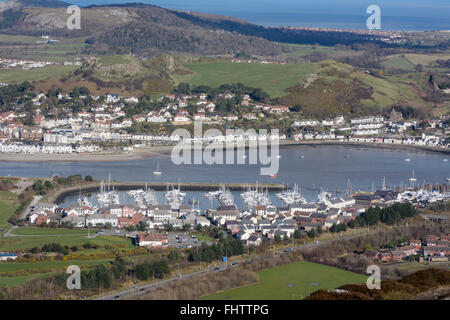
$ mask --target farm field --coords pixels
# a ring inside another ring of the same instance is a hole
[[[5,272],[21,272],[19,271],[27,272],[27,270],[33,270],[31,274],[10,277],[0,276],[0,286],[10,287],[19,285],[28,281],[39,278],[44,278],[52,275],[56,270],[63,270],[70,265],[76,265],[82,267],[92,267],[96,265],[108,264],[112,259],[97,259],[95,260],[70,260],[62,261],[30,262],[26,262],[22,263],[18,262],[0,262],[0,273]]]
[[[0,275],[0,287],[2,286],[9,287],[13,287],[21,284],[34,279],[40,278],[44,278],[49,276],[53,273],[40,273],[36,274],[33,274],[24,276],[10,277],[1,277]]]
[[[363,283],[367,280],[367,276],[354,273],[332,267],[308,262],[296,262],[294,263],[263,270],[256,273],[261,277],[258,283],[217,293],[202,297],[202,299],[209,300],[269,300],[273,299],[278,300],[296,300],[303,299],[313,292],[319,289],[332,289],[345,284],[354,283]]]
[[[395,69],[399,69],[411,71],[414,70],[415,64],[414,64],[408,59],[404,56],[396,56],[389,59],[383,63],[384,67],[389,68]]]
[[[5,251],[18,250],[36,247],[42,247],[42,246],[53,242],[61,244],[63,246],[67,245],[69,246],[82,245],[86,243],[104,245],[125,244],[131,248],[131,243],[129,240],[116,236],[101,236],[88,239],[86,235],[72,235],[68,234],[66,235],[47,235],[25,236],[12,237],[4,238],[0,238],[0,251]]]
[[[1,70],[0,75],[0,82],[9,83],[19,83],[25,81],[37,81],[55,77],[60,77],[71,72],[77,68],[76,66],[50,65],[43,68],[35,68],[27,70],[19,69],[11,69]]]
[[[293,50],[293,52],[288,53],[287,56],[294,56],[301,57],[309,54],[324,53],[329,55],[333,57],[342,56],[357,55],[359,52],[349,49],[345,49],[341,48],[324,46],[320,45],[295,44],[294,44],[289,45]]]
[[[253,63],[235,63],[228,61],[215,60],[211,61],[187,64],[184,66],[195,74],[179,75],[174,76],[178,82],[187,82],[194,86],[205,85],[216,87],[226,83],[242,83],[247,86],[263,88],[271,97],[278,97],[286,94],[284,89],[298,84],[299,79],[316,70],[317,66],[313,64],[304,62],[286,65]]]
[[[39,41],[43,39],[39,37],[28,36],[18,35],[12,35],[0,34],[0,43],[13,44],[24,44],[22,43],[29,44],[33,44],[37,42],[35,41]]]
[[[0,191],[0,228],[3,229],[9,229],[8,219],[10,218],[10,217],[20,205],[17,195],[7,191]]]
[[[421,64],[424,66],[431,64],[437,60],[446,60],[450,59],[450,54],[406,54],[405,57],[414,64]]]
[[[55,229],[49,228],[29,227],[24,227],[16,229],[12,232],[12,234],[19,235],[27,235],[31,236],[36,235],[88,235],[88,230],[86,229]],[[91,229],[91,235],[94,235],[96,231]]]
[[[103,264],[107,263],[114,259],[97,259],[95,260],[76,260],[56,261],[34,262],[4,262],[0,263],[0,272],[13,272],[22,270],[35,269],[47,269],[49,268],[53,270],[57,269],[61,269],[66,267],[70,265],[87,266]]]

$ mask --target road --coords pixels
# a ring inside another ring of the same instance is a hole
[[[25,220],[25,219],[30,212],[31,212],[31,208],[37,204],[42,198],[42,196],[35,195],[33,199],[29,205],[22,213],[19,217],[20,220]]]
[[[139,287],[125,290],[114,293],[108,294],[94,300],[118,300],[127,297],[129,298],[134,297],[141,295],[145,295],[147,292],[155,289],[162,286],[179,280],[181,278],[171,278],[151,283],[142,285]],[[224,270],[229,267],[236,267],[244,263],[251,263],[253,260],[243,259],[239,261],[233,261],[233,265],[230,266],[229,264],[216,267],[207,268],[203,270],[188,274],[183,275],[181,279],[185,279],[214,272],[219,272]],[[328,240],[312,243],[298,245],[290,248],[290,250],[296,250],[306,248],[310,248],[324,245],[333,241],[338,241],[341,239],[330,239]],[[281,249],[272,251],[274,256],[278,255],[281,256],[287,253],[286,249]],[[367,234],[367,231],[362,234],[357,234],[343,237],[347,240],[363,236]]]

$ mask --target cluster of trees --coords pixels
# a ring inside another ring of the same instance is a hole
[[[86,182],[92,182],[93,180],[92,176],[87,176],[83,179],[84,178],[80,175],[70,175],[72,176],[64,177],[57,177],[53,180],[53,184],[51,181],[47,180],[46,181],[38,180],[32,184],[32,189],[36,194],[43,195],[47,194],[47,192],[56,186],[55,183],[59,185],[65,186],[72,185],[75,183]]]
[[[394,225],[395,223],[399,222],[403,219],[417,215],[417,210],[409,203],[397,203],[393,205],[385,208],[373,207],[370,208],[355,219],[348,222],[348,226],[352,228],[356,226],[360,227],[371,226],[378,224],[380,222],[390,225]]]
[[[116,274],[107,269],[104,265],[97,265],[93,270],[85,271],[81,271],[81,287],[85,289],[102,288],[110,288],[113,282],[113,278]]]
[[[44,195],[48,192],[46,191],[52,188],[52,183],[49,181],[48,180],[44,182],[40,180],[37,181],[32,184],[32,188],[35,192],[35,193],[40,195]]]
[[[167,260],[159,260],[159,261],[136,264],[135,269],[135,275],[137,279],[142,280],[146,280],[153,277],[157,279],[162,279],[166,275],[170,274],[170,269],[169,264]]]
[[[54,179],[59,185],[65,185],[63,186],[71,185],[75,183],[86,182],[92,182],[93,180],[92,176],[88,175],[83,179],[82,175],[80,174],[75,174],[77,175],[72,175],[65,177],[58,177]]]
[[[0,87],[0,106],[5,106],[6,104],[10,104],[16,102],[19,98],[23,97],[26,93],[30,93],[35,88],[27,81],[25,81],[20,84],[15,84],[2,87]]]
[[[69,253],[78,251],[84,249],[97,249],[101,247],[97,244],[93,244],[88,242],[80,246],[75,245],[71,246],[70,247],[66,245],[64,246],[58,243],[51,243],[45,244],[41,247],[33,247],[28,250],[29,253],[35,254],[43,252],[53,252],[60,253],[64,255],[68,255]]]
[[[322,234],[323,232],[322,226],[320,225],[316,228],[312,229],[307,233],[308,237],[313,239]]]
[[[342,232],[347,230],[347,226],[346,225],[341,223],[342,224],[332,224],[334,225],[330,228],[330,232],[335,233]]]
[[[20,19],[22,19],[25,13],[22,9],[16,9],[13,8],[5,10],[1,13],[0,25],[0,29],[5,29],[13,27]]]
[[[221,229],[217,227],[212,225],[210,226],[205,226],[197,225],[197,231],[198,231],[207,236],[211,237],[215,239],[219,239],[223,238],[224,234]]]
[[[262,88],[248,87],[241,83],[225,84],[220,85],[219,87],[213,88],[209,86],[203,85],[197,86],[191,89],[190,83],[181,83],[173,89],[173,94],[183,95],[198,94],[203,93],[208,95],[209,100],[216,101],[219,95],[225,93],[231,93],[239,97],[247,93],[253,100],[260,102],[265,102],[269,100],[269,96]],[[242,101],[240,99],[239,103]]]
[[[50,243],[42,246],[41,251],[42,252],[56,252],[65,255],[69,254],[69,247],[67,246],[62,246],[61,244],[57,243]],[[38,253],[33,251],[36,251],[36,248],[32,248],[33,252],[32,250],[32,253]]]
[[[218,260],[225,256],[230,257],[230,256],[239,255],[244,253],[244,247],[243,243],[239,240],[235,239],[231,237],[224,238],[218,242],[208,246],[205,242],[200,247],[196,247],[188,250],[188,260],[195,262],[211,262],[214,260]]]

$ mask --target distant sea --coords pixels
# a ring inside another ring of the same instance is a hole
[[[190,0],[68,0],[66,1],[83,6],[95,4],[100,5],[105,4],[135,2],[148,3],[170,9],[184,10],[229,16],[239,18],[255,24],[266,26],[285,26],[351,29],[366,29],[366,21],[369,16],[366,12],[367,5],[376,4],[381,7],[381,26],[383,30],[423,31],[438,30],[450,30],[450,2],[446,0],[343,0],[337,1],[331,0]]]
[[[289,26],[302,27],[321,28],[344,29],[366,29],[366,22],[368,15],[322,14],[286,13],[262,13],[240,12],[225,12],[221,14],[238,18],[260,25],[267,26]],[[404,17],[386,16],[382,16],[381,25],[383,30],[418,31],[445,30],[450,30],[450,18]]]

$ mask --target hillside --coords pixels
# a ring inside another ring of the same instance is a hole
[[[89,89],[92,93],[99,94],[113,93],[123,95],[151,95],[165,93],[169,92],[173,87],[173,81],[169,72],[175,72],[176,66],[174,58],[168,55],[164,55],[143,61],[131,55],[108,55],[99,57],[90,57],[84,62],[82,66],[62,76],[54,76],[47,79],[43,79],[34,83],[36,90],[45,92],[51,88],[61,88],[67,91],[71,91],[74,86],[85,87]]]
[[[16,34],[32,36],[38,36],[46,34],[56,37],[71,38],[82,37],[86,39],[86,53],[111,54],[135,53],[144,56],[155,56],[163,53],[180,54],[186,53],[207,55],[243,53],[266,56],[274,56],[289,51],[288,47],[251,35],[246,35],[233,30],[228,31],[221,28],[221,24],[248,25],[246,22],[227,17],[207,15],[200,18],[192,19],[191,15],[183,15],[179,12],[150,5],[135,4],[85,7],[81,11],[81,30],[67,30],[66,25],[67,12],[60,3],[56,1],[54,7],[36,7],[34,3],[47,2],[43,0],[37,1],[26,0],[25,6],[16,4],[11,8],[3,11],[0,18],[0,32],[7,34]]]
[[[325,117],[335,114],[364,114],[394,105],[409,105],[424,108],[431,107],[430,102],[425,100],[423,95],[427,92],[426,74],[417,74],[400,77],[384,76],[362,71],[352,66],[331,60],[327,60],[315,63],[303,61],[293,64],[233,63],[229,61],[216,59],[203,59],[202,61],[187,63],[182,66],[186,69],[185,74],[173,76],[179,82],[187,82],[194,86],[201,85],[217,86],[223,83],[235,83],[240,82],[248,86],[259,87],[265,90],[272,98],[276,98],[275,102],[292,106],[301,105],[303,113],[307,116],[314,116]]]
[[[415,272],[397,281],[391,280],[381,281],[381,290],[369,290],[365,284],[350,284],[339,287],[340,292],[334,291],[319,290],[311,294],[306,300],[395,300],[424,299],[437,300],[448,299],[450,296],[450,271],[443,269],[428,269]]]

